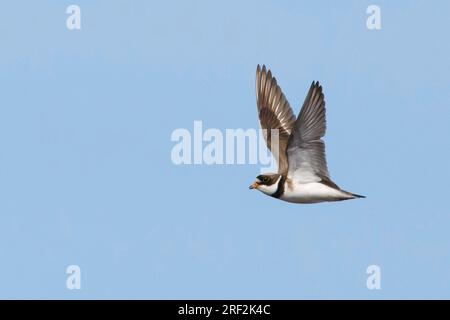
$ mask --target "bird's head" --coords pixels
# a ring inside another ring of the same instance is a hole
[[[278,183],[282,175],[278,174],[263,174],[256,177],[256,181],[251,185],[250,185],[249,189],[256,189],[268,195],[272,195],[276,192],[278,187]]]

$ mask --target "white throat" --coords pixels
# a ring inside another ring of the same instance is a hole
[[[271,196],[275,194],[278,188],[278,185],[281,178],[281,174],[275,183],[269,186],[265,185],[259,185],[258,190],[262,192],[267,195]]]

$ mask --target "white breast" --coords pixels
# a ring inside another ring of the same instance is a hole
[[[321,183],[315,182],[300,184],[293,184],[291,189],[287,184],[284,193],[280,198],[281,199],[288,202],[299,203],[314,203],[328,201],[335,201],[354,198],[350,195],[340,190],[335,189],[327,186]]]

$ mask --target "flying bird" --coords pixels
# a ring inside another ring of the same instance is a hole
[[[327,166],[325,152],[325,145],[322,139],[326,131],[326,113],[324,97],[321,84],[313,81],[306,97],[299,115],[296,119],[291,108],[275,78],[265,66],[258,66],[256,72],[256,97],[259,120],[267,146],[277,160],[278,164],[278,173],[268,173],[257,176],[256,180],[249,188],[258,190],[269,196],[293,203],[316,203],[330,201],[338,201],[366,197],[342,190],[331,180]],[[272,139],[272,133],[277,133],[277,139]]]

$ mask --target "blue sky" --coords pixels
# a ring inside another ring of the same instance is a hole
[[[333,298],[450,298],[450,226],[449,195],[450,44],[448,40],[450,3],[442,1],[339,1],[54,1],[16,1],[2,4],[0,23],[0,195],[0,298],[194,298],[267,298],[274,299]],[[247,189],[261,168],[257,165],[219,165],[175,166],[171,160],[171,132],[179,127],[192,130],[195,119],[203,121],[204,128],[258,128],[254,88],[255,67],[258,63],[270,66],[296,114],[313,79],[322,82],[327,103],[327,158],[332,178],[344,189],[369,196],[363,200],[313,205],[291,205]],[[366,28],[366,7],[372,3],[381,7],[382,30],[371,31]],[[69,31],[66,27],[66,7],[72,3],[81,7],[81,30]],[[366,268],[373,264],[381,266],[381,290],[366,289]],[[81,267],[81,290],[66,289],[66,267],[75,264]]]

